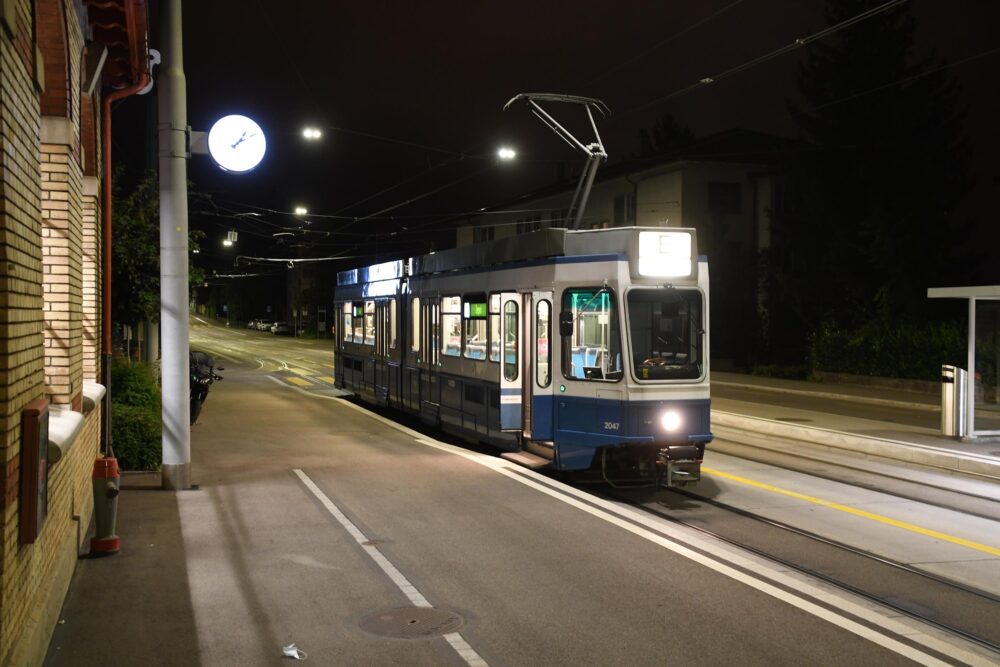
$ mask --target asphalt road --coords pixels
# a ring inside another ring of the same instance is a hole
[[[806,577],[618,503],[607,501],[487,455],[457,447],[375,416],[331,394],[332,362],[328,341],[307,341],[212,326],[192,326],[192,347],[215,353],[227,379],[213,387],[198,424],[192,429],[193,477],[198,489],[177,494],[125,491],[120,528],[127,545],[118,558],[81,562],[46,664],[107,664],[98,639],[112,630],[120,664],[272,664],[293,641],[317,664],[489,664],[493,665],[814,664],[886,665],[941,660],[987,663],[943,635]]]

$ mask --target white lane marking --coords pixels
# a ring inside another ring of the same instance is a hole
[[[432,608],[432,606],[422,594],[406,578],[369,540],[364,534],[301,469],[293,469],[294,473],[327,510],[357,542],[368,555],[397,586],[415,607]],[[467,664],[476,667],[488,667],[487,663],[479,656],[459,633],[449,633],[443,637]]]
[[[803,598],[786,591],[663,537],[661,533],[737,566],[745,568],[771,581],[828,604],[894,634],[943,654],[955,657],[970,665],[991,665],[995,663],[960,646],[950,644],[900,621],[888,611],[884,612],[864,606],[846,597],[786,575],[779,570],[767,568],[763,564],[724,550],[715,544],[667,526],[655,526],[647,517],[634,510],[620,507],[501,459],[469,451],[440,442],[428,440],[423,434],[367,410],[350,402],[293,387],[271,377],[273,381],[285,387],[313,397],[339,400],[340,404],[412,437],[421,444],[463,457],[572,506],[771,596],[919,663],[929,665],[948,665],[936,658]]]

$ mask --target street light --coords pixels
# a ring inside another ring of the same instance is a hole
[[[302,134],[303,137],[308,140],[319,140],[322,136],[322,132],[320,129],[313,127],[307,127],[303,129]]]
[[[309,211],[303,206],[295,206],[294,211],[295,215],[300,216],[306,215]]]
[[[499,148],[497,152],[497,156],[500,160],[505,161],[509,161],[513,160],[516,156],[516,151],[510,147],[504,146]]]

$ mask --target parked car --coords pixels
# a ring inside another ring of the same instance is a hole
[[[258,320],[257,327],[256,327],[258,331],[269,331],[271,326],[275,323],[271,320],[267,319]]]
[[[278,335],[289,335],[291,332],[291,328],[287,322],[276,322],[270,329],[273,334]]]
[[[247,328],[250,329],[255,329],[257,328],[258,320],[256,319],[251,319],[247,324]]]

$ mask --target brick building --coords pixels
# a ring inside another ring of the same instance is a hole
[[[34,665],[42,662],[92,517],[91,471],[100,451],[102,408],[101,362],[102,188],[101,91],[133,85],[148,66],[145,0],[1,0],[0,5],[0,462],[0,665]],[[27,406],[48,408],[49,423],[30,448],[24,411]]]

